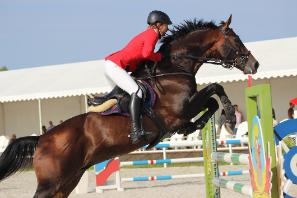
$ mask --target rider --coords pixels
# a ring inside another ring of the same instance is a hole
[[[136,36],[121,50],[109,55],[105,59],[105,75],[113,82],[119,87],[128,93],[131,97],[129,108],[132,124],[132,130],[130,136],[132,143],[135,144],[140,140],[140,138],[146,135],[144,131],[141,126],[140,115],[142,93],[134,79],[130,76],[128,72],[134,72],[138,64],[142,62],[148,60],[155,61],[160,61],[163,56],[159,53],[154,53],[154,49],[157,42],[168,30],[168,25],[172,24],[171,20],[167,14],[161,11],[153,10],[155,11],[150,12],[147,19],[148,27],[147,29]]]

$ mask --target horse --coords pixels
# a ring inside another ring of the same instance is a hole
[[[222,86],[216,83],[211,84],[198,92],[195,79],[195,75],[203,63],[211,63],[221,65],[227,68],[235,67],[245,74],[255,74],[259,66],[258,62],[248,49],[244,45],[238,36],[229,26],[231,22],[232,14],[228,19],[217,25],[212,22],[206,22],[202,20],[187,20],[180,24],[175,26],[170,30],[171,34],[165,36],[159,49],[163,55],[163,59],[155,65],[151,78],[156,83],[151,83],[158,97],[153,108],[154,113],[159,117],[170,135],[177,131],[188,134],[203,126],[218,108],[218,103],[212,96],[217,94],[229,120],[234,120],[234,109]],[[158,127],[147,116],[143,116],[143,128],[151,133],[148,138],[143,138],[138,144],[131,144],[129,137],[131,124],[129,117],[116,114],[105,116],[93,112],[89,112],[71,118],[53,128],[47,133],[40,136],[30,136],[18,138],[9,145],[0,157],[0,181],[20,170],[33,165],[38,183],[34,198],[54,197],[59,198],[68,197],[79,181],[84,172],[94,164],[131,152],[153,142],[159,135]],[[144,68],[132,74],[137,78],[149,78]],[[196,121],[191,123],[191,119],[204,109],[208,110]]]

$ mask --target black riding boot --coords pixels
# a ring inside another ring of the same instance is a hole
[[[140,113],[141,109],[141,98],[138,97],[136,93],[133,93],[131,96],[130,104],[129,105],[129,109],[132,123],[131,128],[130,138],[133,144],[135,144],[139,142],[141,138],[145,135],[145,133],[142,128],[141,125]]]
[[[97,106],[102,104],[106,101],[111,98],[117,98],[116,95],[119,91],[118,87],[115,87],[112,91],[103,96],[102,96],[91,98],[88,99],[88,105],[91,106]]]

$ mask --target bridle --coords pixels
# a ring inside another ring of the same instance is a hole
[[[236,55],[234,58],[230,59],[224,59],[224,60],[213,58],[201,57],[189,54],[179,55],[172,55],[170,56],[174,59],[190,59],[196,62],[201,64],[206,63],[218,65],[224,66],[223,67],[228,69],[232,69],[235,67],[237,67],[243,70],[244,70],[245,67],[250,55],[251,55],[251,52],[249,51],[246,53],[238,53],[240,52],[232,47],[228,46],[227,48],[229,48],[227,58],[231,53],[235,53]]]
[[[234,53],[236,57],[229,59],[231,58],[227,58],[223,60],[222,59],[214,58],[201,57],[190,54],[185,54],[181,55],[175,54],[177,55],[171,55],[174,59],[178,59],[183,58],[190,59],[194,61],[199,64],[207,63],[211,64],[220,65],[228,69],[232,69],[235,67],[240,68],[238,69],[244,70],[246,66],[248,59],[251,54],[250,50],[245,53],[240,53],[240,50],[237,49],[233,46],[224,42],[222,49],[226,52],[224,57],[232,57]],[[225,38],[225,39],[232,30],[233,29],[229,28],[227,29],[222,31]],[[237,35],[234,36],[238,37]]]

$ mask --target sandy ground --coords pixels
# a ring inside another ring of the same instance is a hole
[[[76,194],[74,190],[69,197],[74,198],[125,198],[129,197],[138,198],[181,198],[179,197],[190,198],[205,197],[205,191],[204,178],[196,178],[178,179],[165,181],[131,182],[122,183],[125,190],[124,192],[118,192],[115,190],[107,190],[100,194],[95,192],[95,176],[94,172],[89,172],[89,187],[93,192],[86,194]],[[36,188],[36,181],[34,171],[29,171],[14,175],[0,183],[0,198],[32,198]],[[151,175],[170,175],[203,173],[203,167],[196,167],[191,167],[160,168],[153,168],[147,169],[143,168],[131,169],[122,169],[121,174],[122,177],[148,176]],[[243,198],[248,197],[225,189],[221,189],[221,197],[236,198],[240,197]],[[248,176],[238,176],[234,177],[225,177],[229,179],[249,184]],[[220,168],[221,171],[228,170],[245,170],[248,168],[244,166],[233,166],[231,167],[225,166]]]

